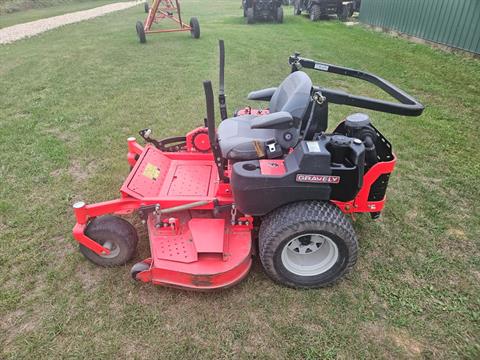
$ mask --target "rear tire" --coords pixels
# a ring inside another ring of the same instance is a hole
[[[143,24],[141,21],[137,21],[136,26],[136,31],[139,38],[140,43],[146,43],[146,37]]]
[[[192,37],[196,39],[198,39],[200,36],[200,26],[197,18],[196,17],[192,17],[190,20],[191,34]]]
[[[281,6],[277,8],[276,13],[276,22],[279,23],[283,23],[283,9]]]
[[[301,0],[295,0],[294,5],[294,15],[301,15]]]
[[[253,24],[255,22],[254,15],[254,9],[250,7],[250,8],[247,9],[247,24]]]
[[[349,15],[349,7],[347,6],[342,6],[341,10],[338,15],[339,20],[343,22],[346,21]]]
[[[319,5],[313,4],[310,11],[310,20],[313,21],[317,21],[320,19],[321,15],[321,9]]]
[[[259,253],[261,261],[266,272],[272,279],[286,286],[298,288],[317,288],[331,285],[347,274],[353,267],[357,261],[358,243],[354,230],[348,218],[334,205],[328,202],[310,201],[303,201],[286,205],[268,214],[261,223],[259,235]]]
[[[145,1],[144,6],[145,13],[149,13],[149,6],[147,2],[146,3]]]
[[[109,243],[111,253],[107,255],[99,255],[83,245],[80,244],[80,252],[89,260],[99,266],[108,267],[123,265],[129,261],[134,255],[138,241],[136,229],[127,221],[115,216],[108,215],[94,218],[88,225],[85,231],[85,235],[89,237],[96,242],[104,246]]]

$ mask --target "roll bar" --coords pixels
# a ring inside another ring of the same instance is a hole
[[[355,78],[366,81],[378,87],[400,102],[398,103],[362,96],[353,95],[343,91],[314,86],[314,90],[320,91],[327,100],[332,103],[357,107],[388,113],[406,116],[418,116],[422,114],[424,106],[413,97],[386,80],[373,74],[353,69],[321,62],[301,57],[296,53],[288,58],[293,73],[303,68],[307,68]]]

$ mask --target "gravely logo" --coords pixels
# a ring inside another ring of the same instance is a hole
[[[302,174],[297,174],[296,177],[296,182],[311,183],[319,183],[332,184],[336,184],[340,182],[340,177],[338,176],[324,175]]]

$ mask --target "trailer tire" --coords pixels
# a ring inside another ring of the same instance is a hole
[[[297,288],[318,288],[331,285],[347,274],[356,263],[358,250],[358,242],[353,228],[349,220],[338,207],[328,202],[312,201],[303,201],[286,205],[277,209],[265,216],[260,226],[259,239],[259,253],[261,261],[266,272],[272,279],[286,286]]]
[[[94,252],[80,243],[80,252],[89,260],[97,265],[105,267],[110,267],[123,265],[131,260],[136,250],[138,239],[136,229],[127,221],[118,217],[110,215],[94,218],[87,226],[84,234],[96,242],[102,245],[110,241],[111,246],[111,251],[109,255],[99,255]]]
[[[247,9],[247,24],[253,24],[255,22],[254,15],[254,9],[251,7]]]
[[[190,20],[191,34],[192,37],[196,39],[198,39],[200,36],[200,26],[197,18],[196,17],[192,17]]]
[[[277,8],[276,13],[276,22],[279,23],[283,23],[283,9],[281,6]]]
[[[147,2],[146,3],[145,1],[144,6],[145,13],[149,13],[149,6]]]
[[[320,19],[321,15],[321,8],[319,5],[315,4],[311,6],[310,13],[310,20],[313,21],[317,21]]]
[[[146,43],[146,35],[144,29],[143,23],[141,21],[137,21],[136,26],[136,31],[139,38],[140,43]]]

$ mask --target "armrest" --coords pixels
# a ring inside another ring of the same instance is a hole
[[[260,116],[253,119],[251,123],[251,129],[288,129],[294,127],[296,121],[293,118],[290,113],[283,111],[279,112],[273,113],[266,115]]]
[[[250,100],[270,101],[270,100],[277,88],[266,88],[268,89],[264,89],[250,92],[248,95],[247,99]]]

